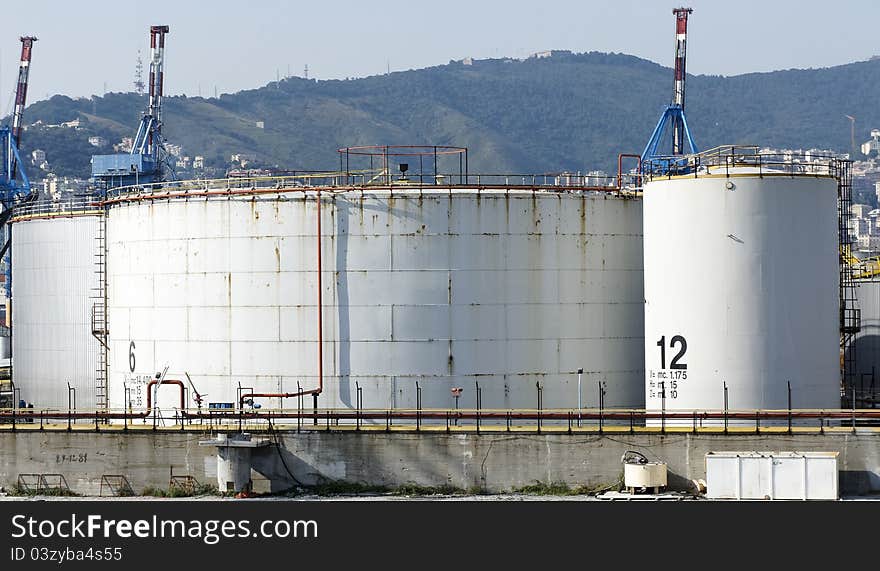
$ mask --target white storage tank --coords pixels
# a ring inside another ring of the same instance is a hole
[[[641,201],[604,192],[525,190],[506,188],[343,189],[327,187],[321,192],[323,383],[319,407],[355,408],[359,385],[365,408],[416,408],[418,383],[423,408],[454,408],[453,388],[462,387],[458,408],[476,407],[476,382],[482,389],[482,408],[536,408],[538,382],[543,388],[543,408],[577,407],[577,369],[583,368],[583,406],[597,406],[597,381],[606,382],[606,406],[643,407],[643,319]],[[168,365],[167,378],[182,379],[187,372],[206,402],[237,406],[241,393],[291,393],[318,387],[316,191],[312,188],[228,193],[223,188],[185,194],[166,184],[167,198],[125,194],[108,209],[108,269],[110,406],[144,410],[148,381]],[[158,403],[164,409],[180,406],[177,387],[162,388]],[[265,408],[297,408],[297,399],[255,398]]]
[[[855,385],[859,406],[870,407],[880,396],[880,283],[875,276],[873,279],[858,280],[856,291],[857,305],[860,312],[860,330],[847,350],[851,352],[848,356],[855,361],[855,366],[852,380]]]
[[[99,367],[99,341],[92,334],[92,308],[100,285],[97,254],[99,247],[97,239],[103,210],[86,200],[71,202],[37,202],[16,207],[12,221],[12,356],[13,380],[22,400],[33,404],[35,409],[68,410],[68,382],[75,391],[70,396],[78,411],[91,411],[104,405],[97,384],[97,371]]]
[[[645,323],[646,402],[649,409],[720,410],[724,405],[724,382],[728,388],[729,410],[787,409],[789,381],[793,408],[840,408],[839,389],[837,183],[827,167],[804,170],[790,165],[727,168],[722,161],[720,167],[680,176],[656,177],[644,187]],[[666,389],[663,403],[661,383]]]

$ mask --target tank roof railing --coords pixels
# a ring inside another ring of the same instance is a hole
[[[676,176],[691,176],[747,174],[801,176],[836,176],[841,162],[849,162],[848,157],[825,151],[800,150],[786,151],[764,150],[754,145],[723,145],[696,154],[654,157],[645,161],[644,172],[649,180],[668,178]]]
[[[102,213],[104,208],[101,199],[87,196],[63,200],[40,200],[21,203],[14,206],[12,220],[17,221],[33,219],[69,217],[96,215]]]
[[[639,178],[638,173],[623,173],[619,186],[618,176],[601,173],[563,172],[535,174],[458,174],[416,175],[407,177],[405,173],[390,177],[379,168],[359,171],[315,172],[277,176],[252,176],[211,179],[195,179],[118,187],[108,190],[106,203],[126,202],[130,201],[226,195],[271,194],[282,192],[318,190],[329,193],[356,190],[393,190],[468,189],[531,190],[552,192],[575,191],[635,192]]]

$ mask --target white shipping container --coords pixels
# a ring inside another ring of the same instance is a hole
[[[838,483],[837,452],[793,452],[722,451],[706,453],[706,469],[707,497],[712,499],[827,500],[838,500]]]

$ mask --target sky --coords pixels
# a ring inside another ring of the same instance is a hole
[[[279,77],[305,75],[319,79],[344,79],[444,64],[462,58],[525,57],[532,53],[551,49],[627,53],[671,67],[674,47],[674,8],[683,4],[652,0],[507,0],[335,0],[331,1],[235,0],[152,0],[148,2],[91,0],[31,0],[4,4],[3,34],[0,38],[0,112],[9,113],[14,95],[22,35],[35,35],[28,103],[59,93],[75,97],[132,90],[139,49],[144,62],[144,81],[149,67],[149,25],[162,24],[171,27],[166,40],[166,95],[208,96],[259,87]],[[723,2],[716,0],[689,0],[685,5],[695,9],[689,20],[687,72],[695,74],[731,75],[795,68],[818,68],[865,60],[880,53],[876,33],[880,4],[877,0],[776,0]]]

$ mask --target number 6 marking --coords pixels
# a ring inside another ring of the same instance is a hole
[[[134,373],[136,363],[135,352],[134,354],[135,346],[135,342],[131,340],[130,345],[129,358],[129,362],[130,372]]]

